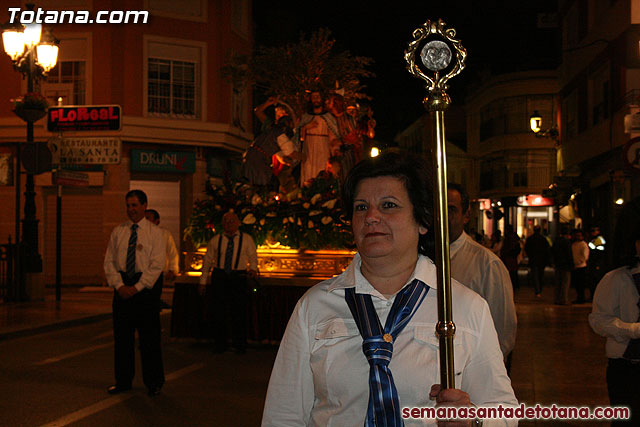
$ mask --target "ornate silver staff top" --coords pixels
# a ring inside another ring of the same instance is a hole
[[[429,93],[424,99],[425,107],[429,112],[437,110],[444,111],[450,103],[450,99],[446,93],[448,80],[457,75],[464,69],[467,52],[462,46],[459,40],[455,38],[456,32],[453,28],[445,29],[445,24],[441,19],[436,22],[428,20],[413,32],[413,41],[409,45],[404,55],[407,63],[407,68],[410,73],[426,82],[426,88]],[[453,56],[452,48],[455,52],[455,60],[452,64]],[[416,60],[419,52],[420,62]]]
[[[437,185],[434,193],[436,254],[437,280],[438,320],[436,331],[439,337],[440,367],[441,384],[443,388],[455,388],[454,371],[453,341],[455,334],[455,325],[453,321],[450,266],[448,219],[447,178],[444,120],[444,112],[452,102],[446,92],[448,80],[463,71],[466,51],[455,37],[455,29],[445,29],[445,23],[441,20],[434,22],[428,21],[413,32],[413,39],[405,53],[408,71],[415,76],[425,80],[428,93],[423,102],[426,109],[432,113],[434,122],[433,129],[434,133],[433,164],[434,181]],[[455,61],[453,59],[452,48],[455,53]],[[416,60],[419,53],[421,63]]]

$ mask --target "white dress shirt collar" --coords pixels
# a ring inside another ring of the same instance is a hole
[[[328,293],[338,289],[343,289],[351,287],[355,287],[356,293],[365,294],[369,294],[384,299],[388,299],[372,286],[366,278],[362,275],[361,268],[362,261],[358,252],[353,259],[353,260],[344,272],[336,278],[328,287]],[[414,271],[405,286],[410,283],[415,279],[419,280],[436,290],[437,286],[431,278],[436,277],[435,266],[430,258],[423,255],[419,255]]]
[[[458,250],[463,246],[465,242],[469,237],[464,230],[461,234],[454,242],[450,242],[450,257],[453,257]]]
[[[149,221],[145,218],[143,218],[138,222],[136,223],[140,229],[147,228],[154,224]],[[127,222],[129,230],[131,227],[134,223],[133,221],[129,220]]]
[[[223,231],[223,233],[222,234],[229,239],[235,239],[235,237],[240,235],[240,231],[238,230],[231,235],[229,235]]]

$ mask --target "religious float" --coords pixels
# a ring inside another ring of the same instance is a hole
[[[222,215],[231,209],[237,214],[241,222],[240,230],[252,236],[258,247],[258,267],[261,275],[250,288],[249,336],[257,341],[276,341],[280,339],[292,310],[300,296],[311,286],[344,271],[356,253],[351,229],[344,215],[341,204],[339,182],[330,176],[320,176],[288,194],[267,191],[245,183],[226,181],[221,184],[207,183],[208,199],[197,201],[184,233],[186,241],[191,241],[196,250],[184,254],[185,274],[177,281],[174,293],[174,315],[172,319],[172,336],[206,338],[211,334],[205,329],[207,309],[201,309],[197,291],[207,242],[222,229]]]
[[[185,240],[193,245],[194,250],[184,254],[184,274],[177,280],[174,296],[172,336],[203,336],[197,329],[203,323],[187,312],[182,317],[179,311],[192,309],[194,313],[206,312],[193,305],[198,303],[197,286],[200,278],[206,244],[221,228],[222,215],[231,208],[237,213],[242,223],[240,230],[251,235],[258,246],[259,277],[249,296],[251,302],[249,335],[254,339],[276,341],[280,339],[292,310],[300,296],[312,285],[342,272],[349,264],[355,252],[350,226],[342,214],[339,183],[329,175],[317,177],[297,189],[279,193],[270,192],[259,186],[223,180],[207,184],[208,198],[195,203],[193,212],[185,230]],[[285,107],[294,122],[307,111],[312,90],[340,95],[357,113],[357,121],[364,130],[363,142],[373,142],[375,122],[361,79],[374,77],[369,69],[372,59],[337,50],[329,29],[320,29],[307,36],[301,36],[298,41],[277,46],[258,46],[253,57],[232,54],[220,71],[237,94],[250,85],[268,99],[254,110],[259,121],[263,122],[268,114],[271,124],[275,123],[275,108]],[[264,153],[268,159],[274,153]]]

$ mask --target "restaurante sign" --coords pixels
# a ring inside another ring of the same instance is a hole
[[[72,138],[54,138],[49,141],[49,147],[53,156],[53,163],[66,165],[77,164],[116,164],[120,163],[121,151],[121,141],[119,138],[107,137],[91,137],[79,138],[76,137]]]

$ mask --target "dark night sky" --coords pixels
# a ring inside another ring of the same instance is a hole
[[[317,2],[256,0],[253,4],[256,44],[270,46],[296,42],[301,33],[308,34],[319,28],[329,28],[336,41],[336,50],[349,50],[354,55],[374,58],[372,70],[377,76],[365,82],[367,86],[366,93],[371,96],[378,126],[377,130],[378,138],[384,141],[391,141],[397,132],[409,125],[424,111],[421,101],[425,94],[423,82],[409,74],[406,69],[403,54],[411,38],[412,31],[428,19],[443,19],[449,28],[455,28],[459,39],[468,52],[467,67],[460,75],[450,80],[450,93],[454,103],[461,103],[469,90],[482,76],[536,68],[555,68],[559,42],[558,30],[536,29],[537,13],[556,11],[556,0],[540,0],[533,2],[502,0],[471,1],[467,0],[432,1],[428,0],[367,1],[331,0]]]

